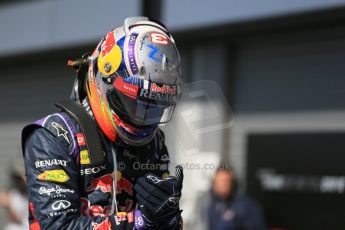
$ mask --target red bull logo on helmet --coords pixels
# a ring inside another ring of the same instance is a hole
[[[113,186],[113,178],[111,174],[107,174],[103,176],[95,179],[92,182],[91,180],[91,185],[87,188],[84,190],[87,192],[95,191],[96,190],[100,190],[104,193],[107,193],[112,192]]]
[[[170,94],[176,94],[177,90],[176,92],[176,87],[172,86],[165,85],[161,86],[159,86],[155,83],[151,83],[151,87],[150,90],[153,91],[161,93]]]
[[[115,37],[114,35],[114,31],[110,31],[107,35],[101,46],[100,54],[99,54],[97,63],[99,71],[103,74],[107,76],[109,76],[115,72],[118,68],[121,62],[122,58],[122,54],[121,49],[116,43]]]
[[[114,33],[114,31],[112,31],[108,33],[105,40],[101,46],[101,53],[102,57],[105,57],[112,49],[116,43]]]

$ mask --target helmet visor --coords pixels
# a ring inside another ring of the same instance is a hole
[[[117,77],[114,83],[114,89],[108,91],[107,98],[111,107],[117,115],[118,114],[123,120],[138,126],[146,126],[162,124],[168,122],[172,117],[175,107],[180,95],[176,87],[168,86],[158,86],[157,84],[150,82],[142,83],[147,86],[140,87],[139,84],[132,84],[125,81],[120,77]]]

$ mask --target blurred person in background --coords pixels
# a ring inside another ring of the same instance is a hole
[[[132,17],[126,19],[123,25],[112,30],[103,37],[91,55],[84,55],[81,60],[69,61],[69,65],[78,70],[70,101],[60,103],[60,111],[47,116],[24,128],[22,136],[23,152],[27,178],[27,185],[30,202],[30,226],[31,230],[46,229],[158,229],[177,230],[182,228],[182,220],[179,202],[181,195],[183,175],[182,167],[177,166],[175,176],[168,176],[169,155],[164,140],[164,133],[158,126],[170,120],[181,94],[182,74],[179,53],[172,37],[164,25],[144,17]]]
[[[198,206],[199,216],[195,223],[198,227],[199,230],[265,230],[267,229],[262,210],[257,202],[245,195],[241,195],[237,194],[236,181],[233,170],[229,167],[224,167],[222,166],[217,169],[213,178],[211,191],[207,194],[205,194],[199,199],[201,200]]]
[[[27,206],[28,200],[26,190],[25,175],[23,163],[21,160],[16,160],[11,163],[9,173],[9,177],[10,185],[7,191],[2,192],[0,196],[0,200],[1,206],[5,209],[8,219],[8,223],[4,226],[3,230],[27,230],[29,226],[27,221],[28,217],[28,211]]]

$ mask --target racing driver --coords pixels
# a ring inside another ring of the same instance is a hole
[[[86,125],[81,123],[78,116],[74,116],[62,109],[39,120],[25,127],[22,134],[22,142],[27,180],[27,188],[30,201],[29,205],[30,213],[29,221],[31,230],[46,229],[172,229],[182,229],[181,211],[179,207],[183,177],[182,167],[177,165],[175,176],[170,176],[168,171],[169,157],[164,141],[164,135],[158,126],[170,120],[181,94],[182,74],[179,54],[172,36],[162,24],[144,17],[132,17],[125,20],[123,25],[112,30],[101,39],[92,54],[83,56],[82,61],[70,61],[69,65],[78,67],[77,77],[71,95],[71,101],[79,106],[95,127],[97,138],[90,138],[86,134]],[[98,138],[101,144],[101,154],[104,160],[102,164],[93,164],[89,144]],[[82,66],[86,67],[84,72]]]

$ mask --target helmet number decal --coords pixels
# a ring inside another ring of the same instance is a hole
[[[166,45],[168,44],[168,40],[167,36],[166,36],[161,33],[153,32],[151,33],[150,34],[150,39],[151,43],[156,44]]]

